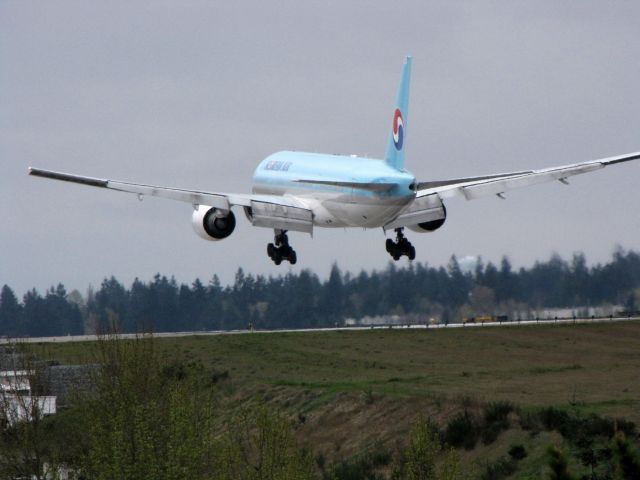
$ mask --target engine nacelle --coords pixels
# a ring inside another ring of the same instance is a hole
[[[421,233],[428,232],[432,232],[442,227],[445,222],[447,214],[446,211],[446,207],[442,203],[442,208],[444,216],[442,218],[408,226],[410,230]]]
[[[196,233],[201,237],[207,240],[217,241],[226,238],[234,231],[236,223],[235,217],[232,211],[225,212],[209,206],[199,205],[192,215],[192,225]]]

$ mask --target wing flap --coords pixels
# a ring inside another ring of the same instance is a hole
[[[298,231],[308,233],[312,233],[313,229],[313,214],[309,209],[253,200],[251,203],[251,223],[255,226],[285,230]]]
[[[441,198],[436,194],[415,198],[413,202],[397,217],[392,221],[383,227],[386,231],[394,229],[442,219],[446,216]]]

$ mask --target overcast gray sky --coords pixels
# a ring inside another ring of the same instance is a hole
[[[313,240],[302,233],[289,236],[298,253],[298,265],[275,267],[264,253],[272,231],[249,226],[240,211],[237,231],[224,242],[206,242],[195,235],[190,224],[191,206],[157,198],[137,202],[136,196],[27,177],[28,165],[120,180],[217,191],[250,192],[252,171],[260,160],[275,150],[289,149],[383,157],[403,55],[414,55],[407,144],[407,166],[422,181],[550,166],[640,151],[640,3],[599,1],[405,2],[335,1],[314,2],[214,1],[41,1],[0,1],[0,285],[7,282],[20,294],[34,285],[41,291],[58,281],[82,291],[112,274],[128,284],[137,276],[146,281],[156,272],[175,274],[178,281],[207,280],[216,272],[227,283],[239,266],[252,273],[271,274],[310,268],[324,277],[335,260],[345,270],[384,268],[389,261],[381,231],[316,229]],[[529,265],[556,252],[564,256],[582,250],[591,263],[607,261],[616,245],[640,249],[640,164],[630,163],[572,179],[570,188],[556,183],[510,192],[505,202],[495,197],[472,201],[450,200],[446,225],[434,234],[409,233],[419,260],[440,266],[452,255],[478,255],[495,262],[505,253],[517,265]]]

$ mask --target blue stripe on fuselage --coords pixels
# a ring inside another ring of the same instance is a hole
[[[379,197],[387,199],[391,197],[403,198],[415,196],[410,187],[415,181],[415,177],[411,174],[391,167],[383,161],[369,158],[298,152],[285,151],[272,154],[263,160],[256,169],[253,178],[255,193],[266,193],[271,189],[280,193],[284,190],[335,193],[349,195],[355,197]],[[299,180],[374,183],[393,183],[397,185],[389,190],[377,192],[362,189],[309,183],[300,183]]]

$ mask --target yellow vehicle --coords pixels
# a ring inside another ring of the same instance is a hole
[[[498,322],[508,321],[508,316],[504,315],[484,315],[480,316],[472,317],[467,317],[463,318],[463,324],[472,323]]]

